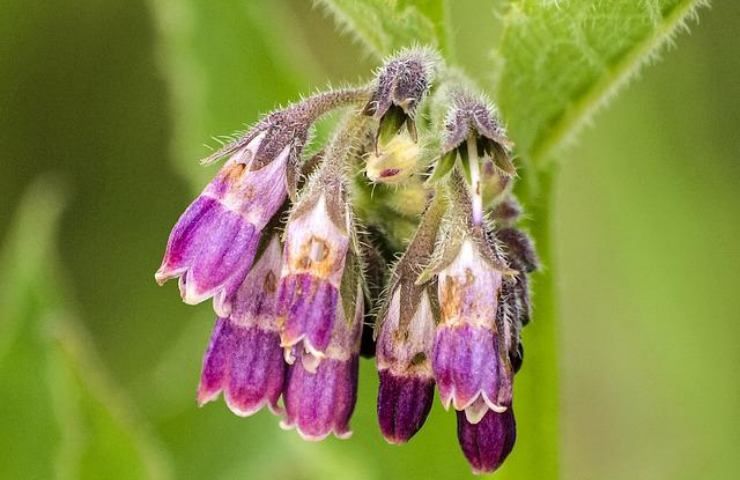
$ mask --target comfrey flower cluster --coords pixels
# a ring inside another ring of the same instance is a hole
[[[528,275],[538,267],[531,240],[515,226],[521,209],[510,191],[516,174],[509,142],[489,101],[454,84],[446,86],[444,95],[429,95],[440,63],[434,51],[411,48],[391,58],[368,86],[319,93],[266,116],[244,135],[207,159],[207,163],[226,157],[225,165],[181,216],[170,235],[162,265],[155,276],[159,283],[178,277],[181,296],[189,305],[212,299],[217,321],[203,362],[197,402],[202,405],[222,395],[235,414],[246,417],[266,407],[281,418],[280,425],[310,440],[350,436],[350,418],[355,407],[360,354],[375,354],[379,376],[377,411],[380,429],[388,443],[406,443],[421,429],[432,407],[435,385],[443,406],[456,411],[460,446],[475,472],[493,472],[513,449],[516,432],[512,403],[514,375],[522,364],[521,329],[530,319]],[[313,124],[323,115],[339,109],[346,111],[330,140],[312,156],[303,152]],[[433,101],[448,112],[443,122],[436,124],[423,114]]]

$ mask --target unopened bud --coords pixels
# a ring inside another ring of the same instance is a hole
[[[416,172],[421,153],[421,147],[413,140],[407,131],[394,136],[386,143],[379,142],[376,150],[369,152],[366,167],[366,174],[370,180],[377,183],[396,184],[403,182]]]
[[[465,92],[457,92],[452,95],[453,101],[448,111],[445,123],[445,133],[442,146],[442,155],[432,178],[437,179],[447,174],[454,166],[459,156],[471,193],[475,223],[479,224],[482,219],[482,211],[484,207],[497,203],[510,188],[512,178],[517,172],[511,160],[511,150],[512,146],[496,116],[494,107],[484,98],[477,98]]]

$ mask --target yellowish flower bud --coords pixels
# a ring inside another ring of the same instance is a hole
[[[398,184],[406,180],[415,172],[421,155],[421,148],[411,137],[408,131],[404,131],[394,136],[386,143],[379,143],[377,151],[369,154],[366,166],[366,174],[370,180],[377,183]]]

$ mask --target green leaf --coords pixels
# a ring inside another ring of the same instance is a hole
[[[521,0],[512,2],[503,20],[504,28],[496,55],[499,65],[496,97],[520,154],[539,165],[554,156],[562,145],[572,138],[600,107],[667,43],[699,6],[707,4],[704,0],[639,0],[595,1],[574,0],[562,1]]]
[[[536,167],[526,169],[517,191],[532,220],[531,233],[538,245],[544,269],[534,276],[535,308],[534,324],[523,331],[528,360],[517,384],[518,445],[501,471],[502,478],[557,478],[559,467],[559,413],[558,318],[551,235],[553,221],[552,184],[555,166],[550,161],[606,101],[637,72],[644,63],[652,58],[704,1],[700,0],[559,1],[521,0],[512,3],[503,19],[504,30],[496,54],[499,67],[496,96],[512,137],[525,164]]]
[[[122,395],[115,395],[100,365],[91,352],[92,341],[77,328],[67,305],[64,283],[58,272],[54,244],[63,197],[58,183],[46,178],[34,184],[26,194],[8,242],[3,250],[0,284],[0,311],[2,344],[0,348],[0,381],[5,392],[0,417],[3,433],[0,437],[0,478],[156,478],[168,478],[162,455],[145,433],[144,425],[136,421],[132,408]]]
[[[447,44],[446,13],[445,1],[437,0],[426,0],[415,2],[408,0],[317,0],[317,3],[330,12],[341,29],[354,36],[372,53],[378,57],[382,57],[392,53],[402,47],[417,44],[436,46],[445,49]]]

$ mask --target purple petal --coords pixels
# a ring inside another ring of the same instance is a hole
[[[278,330],[275,308],[277,284],[277,280],[281,267],[281,249],[279,241],[279,234],[274,233],[265,246],[259,258],[255,263],[238,289],[229,297],[223,294],[229,301],[230,318],[235,324],[246,327],[259,326],[268,330]],[[224,292],[229,292],[230,285],[224,288]],[[214,303],[223,298],[219,296],[214,299]]]
[[[509,408],[506,412],[500,413],[489,410],[480,422],[476,424],[469,423],[464,412],[457,412],[457,423],[458,439],[464,454],[475,474],[480,474],[493,472],[502,464],[513,448],[516,437],[516,428],[513,410]]]
[[[171,232],[162,264],[160,268],[155,275],[156,280],[161,284],[170,279],[178,276],[188,268],[207,238],[206,234],[213,219],[216,215],[215,210],[221,208],[217,200],[207,196],[199,196],[186,210],[181,216]]]
[[[431,409],[434,392],[434,379],[412,375],[404,376],[395,375],[388,370],[383,370],[379,372],[380,382],[377,409],[379,424],[384,437],[389,443],[398,444],[407,442],[423,425]]]
[[[254,327],[249,328],[241,327],[226,319],[218,319],[210,344],[205,356],[202,375],[198,393],[198,401],[200,405],[215,399],[222,390],[229,408],[238,415],[243,416],[251,415],[268,403],[275,412],[283,384],[285,367],[277,332]]]
[[[506,396],[499,394],[500,389],[505,386],[496,345],[494,333],[486,328],[465,325],[461,326],[443,326],[438,329],[433,352],[432,366],[443,404],[447,407],[451,402],[456,410],[463,410],[475,401],[482,394],[491,408],[504,407],[500,400],[507,400]]]
[[[230,314],[231,302],[251,265],[258,245],[261,231],[285,201],[287,194],[285,183],[288,148],[272,162],[260,169],[252,170],[232,158],[179,219],[171,233],[163,262],[155,277],[160,284],[171,278],[180,277],[180,290],[185,302],[193,304],[214,296],[214,308],[221,317]]]
[[[321,440],[331,433],[340,438],[350,437],[349,421],[356,402],[359,357],[355,355],[348,360],[324,359],[318,366],[314,374],[304,368],[303,363],[300,359],[289,367],[284,391],[285,417],[281,425],[285,428],[296,428],[301,437],[310,440]]]
[[[203,364],[200,383],[198,391],[198,404],[202,405],[216,398],[222,389],[222,385],[226,376],[228,365],[228,352],[231,341],[231,335],[232,326],[228,319],[218,318],[211,336],[210,342],[205,354]]]
[[[218,216],[212,223],[206,234],[209,239],[203,241],[201,247],[181,282],[181,293],[185,302],[192,304],[198,303],[214,295],[220,291],[224,291],[224,296],[232,295],[243,281],[253,262],[260,236],[253,225],[249,223],[242,217],[234,212],[223,209]]]
[[[219,316],[227,316],[230,310],[229,300],[243,281],[252,263],[260,236],[254,225],[248,222],[240,215],[226,207],[213,198],[200,196],[186,211],[175,226],[170,237],[163,262],[155,277],[160,284],[169,279],[180,276],[180,289],[184,302],[194,305],[212,296],[217,296],[214,303]]]
[[[329,344],[337,313],[338,290],[329,282],[306,273],[285,276],[281,281],[278,294],[277,313],[279,317],[285,319],[282,337],[283,346],[291,346],[303,340],[308,349],[319,352],[324,352]]]

